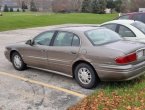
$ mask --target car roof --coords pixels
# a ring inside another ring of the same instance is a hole
[[[84,32],[90,30],[98,29],[102,29],[102,27],[94,26],[71,26],[67,27],[63,27],[57,28],[55,30],[65,31],[76,32]]]
[[[130,13],[123,13],[123,15],[121,16],[127,15],[140,14],[145,14],[145,12],[134,12]]]
[[[110,21],[102,24],[114,23],[119,24],[131,24],[135,22],[134,20],[112,20],[114,21]]]

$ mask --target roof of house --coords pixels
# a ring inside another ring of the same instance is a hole
[[[1,7],[2,6],[7,5],[10,9],[11,7],[14,8],[18,8],[19,7],[17,3],[13,1],[9,0],[4,0],[0,2]]]

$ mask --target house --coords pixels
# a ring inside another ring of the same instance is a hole
[[[4,6],[7,5],[9,10],[10,10],[12,7],[13,11],[17,11],[18,9],[21,10],[20,6],[17,4],[18,3],[12,0],[2,0],[0,3],[0,10],[3,11],[4,11]]]
[[[106,7],[105,12],[106,14],[110,14],[111,13],[111,9],[107,8]]]
[[[62,11],[70,12],[79,11],[81,6],[81,4],[83,0],[33,0],[33,2],[34,2],[38,11],[49,12],[53,12],[51,11],[58,12],[64,12]],[[30,10],[30,3],[32,0],[18,0],[21,1],[25,1],[25,2]]]
[[[36,6],[38,10],[38,11],[47,12],[52,12],[52,0],[34,0],[36,4]]]
[[[0,10],[1,12],[2,2],[2,1],[0,1]]]
[[[139,12],[145,12],[145,8],[139,8]]]
[[[24,1],[28,8],[29,11],[30,9],[30,3],[33,1],[38,11],[45,12],[53,12],[51,11],[58,12],[79,12],[81,9],[81,5],[83,0],[0,0],[1,4],[0,2],[1,10],[5,9],[4,8],[4,5],[8,5],[9,8],[14,8],[15,12],[18,8],[19,10],[22,6],[22,2]]]

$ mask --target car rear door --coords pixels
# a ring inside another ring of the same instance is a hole
[[[137,38],[135,34],[132,30],[127,27],[123,25],[118,25],[117,28],[116,32],[122,37],[127,40],[137,41],[136,40]]]
[[[31,46],[32,45],[27,45],[27,47],[23,49],[24,60],[26,61],[29,66],[32,66],[42,68],[49,68],[49,66],[47,60],[47,49],[49,49],[49,45],[51,41],[54,34],[54,32],[52,31],[47,31],[49,32],[44,32],[40,34],[36,37],[33,40],[34,44]]]
[[[51,70],[52,70],[68,74],[72,69],[71,65],[73,61],[77,58],[79,52],[80,46],[80,38],[76,35],[74,33],[59,31],[55,37],[52,45],[47,52],[48,56],[48,61],[51,66]]]

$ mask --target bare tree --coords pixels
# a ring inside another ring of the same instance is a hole
[[[79,12],[81,11],[81,8],[83,0],[70,0],[70,1],[72,5],[73,10]]]
[[[75,12],[80,12],[81,10],[81,8],[83,0],[53,0],[52,7],[52,9],[54,12],[59,11]]]
[[[130,3],[130,7],[131,5],[130,10],[131,11],[133,11],[134,12],[139,10],[139,8],[145,8],[145,0],[131,0]]]
[[[130,4],[130,1],[126,0],[122,0],[121,11],[123,13],[131,12],[130,11],[130,6],[131,8]]]

